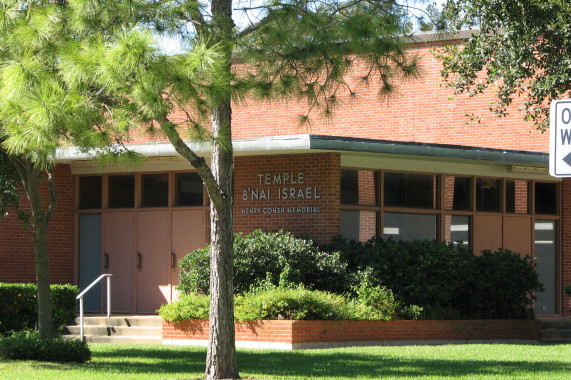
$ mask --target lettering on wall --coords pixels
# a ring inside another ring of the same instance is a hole
[[[242,201],[247,202],[255,202],[252,207],[242,208],[241,213],[245,215],[266,214],[311,214],[320,213],[320,208],[313,205],[307,205],[307,201],[312,201],[322,199],[318,187],[305,185],[305,172],[282,172],[278,173],[258,173],[256,184],[251,187],[242,189]],[[275,202],[286,201],[294,201],[301,204],[294,206],[283,206],[275,205]]]

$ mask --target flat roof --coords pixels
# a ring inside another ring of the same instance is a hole
[[[495,149],[444,144],[437,144],[356,138],[348,137],[307,134],[296,135],[274,136],[233,140],[234,155],[301,153],[312,151],[349,152],[398,155],[471,160],[504,163],[534,165],[548,167],[549,163],[549,153]],[[128,144],[128,148],[146,157],[179,156],[170,142],[149,142],[149,143]],[[59,148],[56,155],[58,162],[67,163],[77,161],[88,161],[95,158],[95,152],[83,152],[76,148]],[[209,143],[199,142],[190,142],[186,144],[199,155],[209,156],[211,149]]]

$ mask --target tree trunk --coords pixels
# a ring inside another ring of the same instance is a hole
[[[219,188],[220,201],[217,205],[211,201],[211,258],[210,281],[210,332],[205,374],[207,379],[234,379],[239,378],[235,348],[233,289],[233,152],[230,144],[213,144],[211,170]],[[214,136],[227,141],[231,141],[230,129],[231,115],[230,99],[212,109],[212,127]]]
[[[47,175],[49,190],[49,204],[46,212],[44,210],[40,192],[40,184],[43,172],[24,158],[17,158],[12,156],[8,156],[18,173],[22,182],[23,187],[30,204],[32,214],[33,226],[33,242],[35,261],[37,294],[38,329],[41,337],[48,338],[53,337],[52,314],[52,307],[50,289],[50,283],[47,242],[48,236],[48,226],[55,207],[56,197],[54,186],[54,179],[52,170],[47,170]]]

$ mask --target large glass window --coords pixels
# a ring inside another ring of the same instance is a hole
[[[432,175],[396,173],[385,173],[384,178],[384,205],[392,207],[421,208],[437,208],[436,176]]]
[[[431,240],[436,239],[436,221],[437,219],[435,215],[401,213],[385,212],[384,215],[384,221],[383,234],[385,238],[391,238],[395,240]]]
[[[497,212],[501,211],[501,182],[499,179],[477,178],[476,183],[476,207],[477,211],[493,212]]]
[[[195,172],[191,172],[187,173],[175,173],[175,206],[203,206],[203,185],[202,180],[199,174]]]
[[[340,221],[341,227],[340,234],[350,240],[359,241],[366,241],[376,236],[377,217],[377,213],[372,211],[346,210],[341,210],[340,215]]]
[[[557,183],[549,183],[535,182],[535,213],[538,214],[557,215]]]
[[[97,209],[101,208],[102,200],[102,176],[83,176],[79,178],[79,205],[78,205],[80,209]]]
[[[470,217],[465,215],[446,215],[446,241],[456,245],[460,244],[464,246],[469,246],[470,236]]]
[[[134,208],[135,180],[134,175],[109,175],[108,180],[108,208]]]
[[[528,182],[523,180],[506,180],[506,212],[511,213],[525,214],[528,213]]]
[[[141,179],[141,207],[168,207],[168,173],[161,173],[159,174],[142,174]]]
[[[341,204],[354,205],[375,205],[377,202],[377,176],[374,171],[366,170],[351,170],[343,169],[341,172]]]

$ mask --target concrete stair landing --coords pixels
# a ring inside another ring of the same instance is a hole
[[[112,315],[110,319],[105,316],[88,316],[84,317],[84,334],[87,341],[99,343],[129,343],[152,344],[162,344],[162,321],[160,316],[141,316],[127,315],[129,316]],[[80,334],[80,321],[77,317],[73,323],[65,327],[65,336],[69,338],[75,337],[79,338]]]
[[[541,342],[548,343],[571,343],[571,318],[555,318],[553,319],[540,319],[541,327]]]

